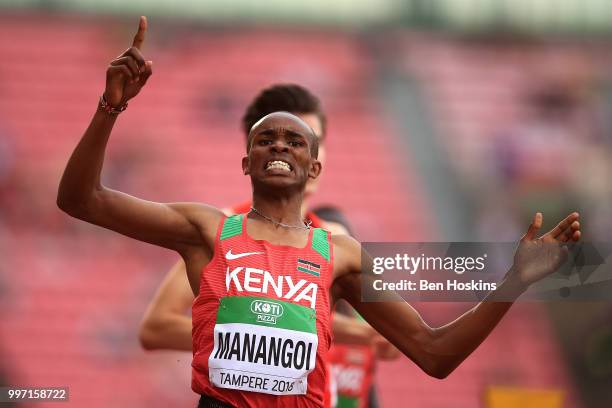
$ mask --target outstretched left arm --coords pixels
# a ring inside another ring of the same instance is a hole
[[[542,215],[538,213],[521,241],[515,254],[514,265],[496,290],[490,293],[487,298],[455,320],[441,327],[433,328],[427,324],[416,310],[397,295],[395,301],[377,302],[361,302],[361,270],[362,248],[356,241],[347,237],[338,237],[334,240],[335,248],[335,278],[332,290],[335,298],[344,298],[378,331],[428,374],[441,379],[446,377],[482,343],[510,308],[514,300],[524,292],[530,284],[555,271],[565,259],[566,251],[563,244],[569,241],[577,241],[580,237],[580,226],[577,213],[572,213],[552,230],[540,238],[534,238],[542,223]],[[371,258],[365,253],[363,259],[371,263]],[[365,270],[372,265],[365,265]]]

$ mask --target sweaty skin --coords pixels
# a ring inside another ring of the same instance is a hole
[[[439,328],[430,327],[410,305],[403,301],[371,303],[361,302],[360,278],[362,251],[360,244],[351,237],[340,235],[332,237],[334,260],[331,293],[334,299],[344,298],[364,317],[367,322],[428,374],[437,378],[445,378],[483,341],[508,310],[513,303],[490,301],[497,299],[516,299],[529,285],[556,270],[566,253],[564,243],[580,239],[580,226],[577,213],[571,213],[553,229],[539,238],[535,235],[542,226],[542,214],[537,212],[528,230],[519,243],[515,256],[514,264],[498,287],[489,297],[455,320]],[[72,216],[136,239],[176,251],[185,261],[189,281],[194,293],[198,294],[200,273],[212,258],[217,226],[224,214],[217,208],[199,203],[159,203],[143,200],[106,187],[100,181],[106,145],[117,116],[109,114],[98,108],[68,162],[59,186],[57,202],[61,209]],[[308,125],[296,116],[281,111],[265,117],[252,128],[250,150],[242,162],[242,172],[250,177],[253,189],[253,204],[261,213],[278,222],[297,226],[301,224],[301,208],[307,180],[319,177],[322,166],[314,154],[317,141]],[[152,73],[152,63],[144,59],[140,51],[146,32],[146,20],[143,16],[132,46],[108,67],[105,95],[111,106],[119,106],[138,94]],[[273,244],[303,247],[307,242],[307,230],[278,227],[252,213],[246,221],[247,234],[257,240],[267,240]],[[285,161],[290,168],[269,168],[268,164],[275,160]],[[363,253],[367,268],[372,261]]]

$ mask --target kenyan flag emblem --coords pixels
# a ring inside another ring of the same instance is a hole
[[[320,265],[306,260],[300,259],[298,259],[297,264],[297,270],[301,272],[307,273],[318,277],[320,276]]]

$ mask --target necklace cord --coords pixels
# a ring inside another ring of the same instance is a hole
[[[251,207],[249,213],[253,212],[270,222],[276,225],[287,228],[306,229],[310,229],[311,227],[312,222],[313,221],[309,220],[303,223],[305,224],[300,226],[291,225],[276,221],[258,211],[255,207]]]

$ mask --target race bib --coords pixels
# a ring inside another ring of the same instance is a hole
[[[214,347],[209,358],[209,377],[212,384],[217,387],[279,395],[307,394],[307,376],[315,367],[318,342],[315,309],[274,299],[242,296],[229,296],[221,299],[214,330]]]

